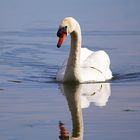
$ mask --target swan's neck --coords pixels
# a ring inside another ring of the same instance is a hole
[[[71,81],[80,82],[80,58],[81,42],[82,38],[81,37],[81,32],[80,25],[77,23],[76,29],[70,34],[71,36],[71,45],[70,52],[67,65],[65,73],[64,80],[66,82]]]

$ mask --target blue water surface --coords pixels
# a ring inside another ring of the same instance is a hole
[[[73,136],[77,137],[81,140],[102,140],[106,139],[111,140],[137,140],[140,136],[140,49],[140,0],[109,0],[103,1],[95,0],[77,1],[73,0],[69,1],[41,0],[23,0],[25,1],[14,0],[10,1],[6,0],[0,2],[0,140],[44,140],[48,139],[55,140],[67,138],[60,135],[59,121],[62,122],[69,133],[69,137]],[[105,83],[99,83],[80,85],[66,86],[57,82],[55,78],[56,73],[69,51],[70,38],[68,37],[64,45],[59,49],[56,47],[57,39],[56,33],[60,22],[66,16],[71,16],[77,19],[81,25],[83,40],[82,46],[94,50],[104,50],[109,54],[111,61],[111,67],[113,74],[113,79]],[[74,129],[74,125],[78,127],[78,129]],[[74,117],[77,121],[74,123]]]

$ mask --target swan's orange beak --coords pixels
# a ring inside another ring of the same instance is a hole
[[[60,35],[58,41],[57,46],[59,49],[64,42],[67,36],[67,33],[66,32],[62,32],[64,33],[60,33],[62,34]]]

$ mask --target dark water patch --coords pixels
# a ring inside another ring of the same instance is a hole
[[[25,78],[22,80],[35,83],[44,84],[42,83],[47,84],[54,84],[58,83],[55,78],[55,77],[48,78],[48,77],[41,78],[37,77],[29,77]],[[45,80],[45,78],[46,78],[46,79]]]
[[[8,80],[8,82],[17,83],[22,83],[22,81],[16,80]]]
[[[27,81],[40,83],[57,83],[55,77],[41,77],[33,76],[29,76],[31,77],[26,77],[22,80]]]
[[[122,111],[127,112],[138,112],[140,110],[132,109],[125,109]]]
[[[134,73],[120,74],[114,74],[113,77],[113,82],[121,82],[123,81],[128,82],[132,82],[130,81],[135,82],[133,81],[137,82],[140,81],[140,72],[136,72]]]
[[[3,91],[5,89],[0,88],[0,91]]]

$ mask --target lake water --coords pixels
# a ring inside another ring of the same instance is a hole
[[[57,2],[53,0],[49,1],[41,0],[36,1],[30,0],[21,1],[17,0],[9,1],[0,1],[0,88],[0,140],[59,140],[68,139],[68,137],[79,137],[79,140],[125,140],[138,140],[140,137],[140,7],[139,9],[140,1],[136,0],[107,0],[101,2],[97,0],[77,1],[72,0],[69,2],[61,1]],[[93,50],[104,50],[109,54],[111,61],[111,68],[113,72],[113,79],[107,83],[99,83],[75,85],[64,85],[56,82],[55,77],[57,70],[68,54],[69,48],[69,43],[70,39],[68,38],[60,50],[56,47],[57,41],[56,33],[60,22],[65,16],[73,16],[80,22],[82,30],[83,40],[83,46]]]

